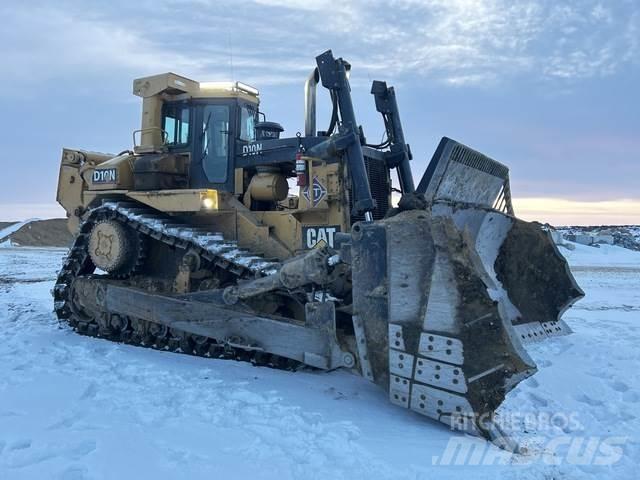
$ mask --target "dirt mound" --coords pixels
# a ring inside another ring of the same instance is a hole
[[[67,219],[51,219],[43,220],[31,221],[3,239],[0,239],[0,242],[10,240],[12,245],[16,246],[31,247],[67,247],[71,244],[72,236],[67,228]]]
[[[0,231],[16,223],[18,222],[0,222]]]

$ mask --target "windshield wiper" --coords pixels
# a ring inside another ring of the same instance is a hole
[[[203,129],[200,137],[199,142],[202,142],[202,140],[207,132],[212,113],[210,111],[205,122],[203,126]],[[207,135],[205,145],[203,145],[203,149],[201,158],[200,159],[200,163],[207,156],[210,139],[211,135]]]

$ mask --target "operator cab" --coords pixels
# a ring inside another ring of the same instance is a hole
[[[174,102],[168,102],[163,105],[162,120],[162,129],[166,134],[165,144],[169,153],[188,155],[190,159],[189,166],[189,188],[211,188],[228,191],[232,191],[234,184],[234,167],[233,162],[237,140],[242,143],[255,141],[258,112],[257,104],[238,99],[226,98],[205,98]]]
[[[143,97],[143,114],[142,127],[139,131],[140,145],[134,144],[137,157],[134,166],[136,190],[150,190],[183,188],[200,189],[204,188],[233,192],[235,187],[235,165],[236,149],[256,140],[256,133],[277,139],[282,127],[271,122],[259,122],[259,93],[257,89],[239,82],[198,82],[170,73],[134,80],[134,94]]]

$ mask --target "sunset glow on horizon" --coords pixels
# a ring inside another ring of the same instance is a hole
[[[632,199],[623,199],[604,201],[584,201],[556,198],[532,197],[534,198],[514,198],[513,200],[516,216],[528,221],[537,221],[557,226],[566,225],[635,225],[640,224],[640,201]]]
[[[527,221],[536,221],[557,226],[580,225],[640,225],[640,200],[630,199],[623,199],[604,201],[583,201],[558,198],[530,197],[528,198],[514,198],[513,202],[516,216]],[[64,211],[59,205],[52,203],[48,204],[8,204],[0,205],[0,221],[22,221],[33,218],[61,218],[65,216]]]

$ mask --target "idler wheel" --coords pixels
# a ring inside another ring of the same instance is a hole
[[[138,233],[126,226],[114,220],[104,220],[97,223],[91,231],[89,241],[89,254],[92,261],[97,268],[115,276],[124,277],[130,275],[138,265],[141,254],[141,241]]]

